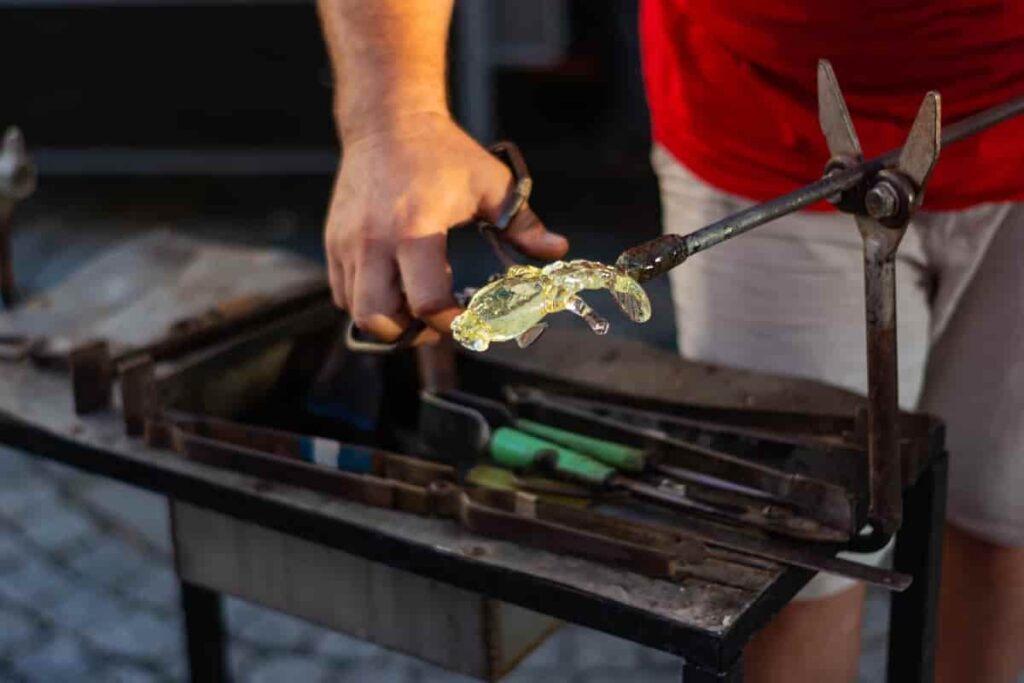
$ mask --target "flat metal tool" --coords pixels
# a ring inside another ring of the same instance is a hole
[[[848,537],[856,532],[857,517],[853,495],[841,486],[805,475],[782,471],[706,445],[683,440],[667,432],[656,415],[619,407],[610,413],[600,409],[602,404],[573,397],[566,397],[530,388],[518,387],[507,390],[509,399],[517,414],[555,421],[567,428],[643,449],[649,459],[662,465],[661,471],[669,476],[687,473],[692,483],[715,489],[731,491],[753,497],[755,490],[775,504],[789,507],[844,533]],[[755,441],[755,446],[777,450],[778,445]],[[743,437],[749,444],[751,437]]]

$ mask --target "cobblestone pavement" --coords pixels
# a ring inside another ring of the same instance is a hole
[[[0,681],[53,681],[156,682],[185,680],[187,674],[177,602],[177,584],[170,565],[165,505],[158,496],[14,452],[0,449]],[[231,636],[229,659],[236,680],[264,683],[284,681],[376,681],[418,683],[470,681],[416,660],[235,599],[226,600],[227,623]],[[580,627],[565,627],[528,658],[506,681],[512,683],[644,681],[679,681],[679,663],[677,658]],[[862,682],[880,681],[884,670],[884,600],[875,595],[866,625]]]

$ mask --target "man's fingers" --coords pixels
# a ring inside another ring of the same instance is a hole
[[[435,345],[442,339],[442,335],[436,330],[427,326],[416,338],[413,342],[413,346],[426,345]]]
[[[435,233],[404,240],[398,244],[397,255],[398,265],[410,312],[414,317],[424,321],[433,329],[442,332],[448,332],[452,320],[460,311],[452,295],[452,281],[451,270],[447,262],[447,246],[445,233]]]
[[[342,265],[335,261],[328,255],[327,259],[328,263],[328,277],[333,301],[338,308],[348,310],[348,301],[346,297],[345,282],[345,278]]]
[[[353,283],[351,314],[357,326],[362,330],[371,334],[380,341],[389,342],[398,338],[410,322],[410,317],[406,314],[396,266],[390,246],[382,242],[370,241],[362,245],[362,252],[358,258]],[[345,271],[352,267],[351,261]]]
[[[563,236],[547,230],[541,221],[528,205],[524,205],[516,214],[508,228],[502,234],[503,238],[512,244],[520,251],[529,256],[544,260],[553,260],[564,256],[569,247],[568,240]]]

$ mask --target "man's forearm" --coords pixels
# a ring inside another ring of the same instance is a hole
[[[453,0],[318,0],[318,7],[335,75],[335,114],[339,130],[346,143],[382,127],[398,125],[412,114],[425,113],[448,114],[445,81],[446,49]]]

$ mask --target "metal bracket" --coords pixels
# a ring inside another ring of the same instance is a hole
[[[868,401],[869,518],[877,534],[890,535],[899,528],[902,517],[902,482],[898,427],[899,418],[896,307],[895,255],[910,220],[921,203],[925,187],[938,158],[940,149],[940,98],[938,92],[929,92],[925,97],[894,167],[884,168],[873,174],[867,174],[858,185],[831,199],[841,211],[854,214],[864,245],[865,301],[867,336]],[[862,160],[860,144],[837,80],[829,62],[821,59],[818,66],[819,122],[833,158],[826,170],[827,175]]]

